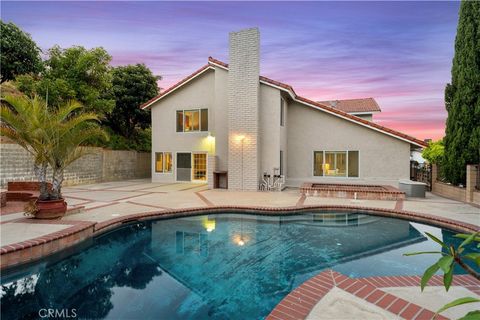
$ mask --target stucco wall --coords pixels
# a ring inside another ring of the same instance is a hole
[[[151,110],[152,126],[152,159],[151,163],[152,177],[152,181],[165,182],[175,182],[175,176],[176,152],[207,152],[211,151],[213,146],[207,141],[208,132],[176,132],[176,110],[182,110],[208,108],[209,126],[209,131],[215,131],[214,119],[215,113],[213,108],[215,99],[214,91],[215,87],[215,72],[208,71],[167,96],[152,106]],[[173,152],[174,164],[172,173],[155,173],[155,152]]]
[[[85,156],[72,163],[65,171],[65,180],[64,185],[72,185],[139,178],[146,178],[150,177],[150,153],[145,152],[141,153],[133,151],[115,150],[110,150],[99,148],[91,148],[93,153]],[[30,154],[18,145],[11,143],[2,143],[0,150],[0,155],[1,159],[0,166],[0,186],[5,187],[8,181],[37,181],[33,171],[33,160]],[[51,176],[50,170],[47,175]]]
[[[260,178],[265,171],[269,174],[273,174],[273,168],[279,168],[279,156],[281,135],[280,128],[280,99],[281,95],[279,90],[262,84],[260,88],[260,104],[259,108],[260,116],[259,137],[260,143]]]
[[[324,112],[302,105],[296,102],[291,102],[288,106],[288,168],[287,185],[297,186],[304,182],[330,182],[382,184],[388,184],[398,187],[398,179],[409,179],[409,167],[410,147],[408,143],[328,114]],[[333,151],[358,150],[360,159],[360,178],[313,177],[313,152],[318,150]]]

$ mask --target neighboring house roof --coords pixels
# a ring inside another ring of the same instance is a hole
[[[395,130],[382,126],[378,124],[358,117],[336,108],[331,107],[329,104],[321,103],[302,97],[296,94],[292,86],[260,75],[259,81],[264,84],[275,87],[288,93],[293,100],[303,104],[325,112],[363,126],[388,135],[421,147],[425,147],[428,145],[423,141]],[[214,70],[216,66],[228,70],[228,64],[213,58],[209,56],[208,63],[190,75],[178,82],[155,97],[140,106],[140,108],[145,109],[150,107],[155,103],[177,89],[209,70]]]
[[[319,101],[319,103],[327,105],[348,113],[370,113],[381,112],[381,110],[374,98],[363,98],[359,99],[353,99],[337,100],[323,101]]]

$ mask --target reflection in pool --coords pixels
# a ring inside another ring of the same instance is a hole
[[[423,233],[428,230],[450,244],[457,241],[451,232],[429,226],[396,219],[376,217],[362,214],[348,214],[331,212],[283,216],[270,216],[231,214],[218,214],[145,222],[129,225],[96,238],[93,244],[62,259],[49,258],[11,274],[3,276],[1,293],[2,319],[38,318],[38,311],[43,308],[72,309],[82,318],[143,319],[257,319],[266,316],[277,303],[294,288],[323,269],[330,268],[350,276],[359,277],[377,275],[407,275],[420,274],[435,261],[435,256],[404,257],[401,253],[439,249],[437,245],[426,238]]]

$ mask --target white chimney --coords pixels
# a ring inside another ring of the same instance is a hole
[[[259,151],[257,146],[259,126],[259,86],[260,64],[260,36],[258,28],[252,28],[230,33],[229,42],[229,51],[228,98],[229,151],[228,156],[228,183],[229,189],[240,190],[258,190]]]

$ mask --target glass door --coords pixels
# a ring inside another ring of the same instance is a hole
[[[192,165],[191,157],[191,153],[177,153],[177,162],[176,160],[177,166],[177,181],[191,181]]]
[[[203,153],[194,153],[193,156],[193,167],[192,174],[193,180],[198,181],[206,181],[207,179],[207,154]]]

